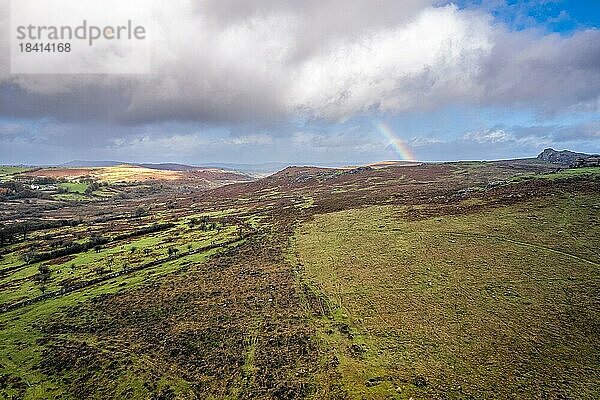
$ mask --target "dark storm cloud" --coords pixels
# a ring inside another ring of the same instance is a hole
[[[281,97],[281,88],[278,82],[272,81],[263,76],[248,76],[236,71],[204,71],[199,73],[195,71],[185,71],[186,65],[172,66],[178,68],[183,76],[197,78],[189,80],[173,77],[167,74],[136,82],[131,94],[127,107],[119,118],[123,123],[132,124],[174,120],[185,121],[197,121],[217,124],[221,123],[264,122],[276,120],[285,114]]]
[[[4,142],[8,142],[14,140],[18,138],[25,138],[30,137],[28,130],[24,125],[16,123],[6,123],[4,124],[0,124],[0,143]]]
[[[553,138],[557,141],[566,141],[589,140],[600,140],[600,120],[574,126],[566,127],[561,127],[553,134]]]
[[[131,100],[126,90],[109,87],[82,85],[59,92],[42,93],[26,89],[17,83],[12,82],[0,84],[0,111],[3,116],[14,118],[54,118],[64,121],[76,122],[101,121],[117,121],[125,117],[124,111],[129,105]]]
[[[261,0],[254,2],[223,0],[188,2],[176,0],[157,10],[157,24],[162,30],[162,38],[155,43],[154,74],[125,76],[41,76],[9,75],[6,60],[0,60],[0,116],[36,119],[47,117],[70,122],[101,121],[124,125],[140,125],[165,121],[193,121],[215,124],[265,123],[305,117],[340,121],[362,114],[394,113],[430,110],[455,104],[512,106],[517,105],[545,112],[561,112],[575,108],[597,111],[600,91],[600,30],[577,32],[570,36],[548,35],[532,31],[510,32],[481,11],[460,10],[452,6],[429,7],[440,2],[380,0],[323,1]],[[4,9],[0,17],[2,37],[6,39],[7,0],[0,0]],[[5,39],[0,46],[5,51],[8,43]]]
[[[483,100],[498,104],[521,104],[532,105],[542,110],[551,112],[562,111],[569,107],[580,106],[593,110],[597,110],[600,93],[600,30],[587,30],[565,37],[556,34],[540,37],[539,33],[523,32],[517,33],[503,31],[496,36],[494,50],[482,65],[481,77],[485,95]]]
[[[492,129],[494,130],[507,132],[510,136],[511,140],[516,141],[525,141],[529,140],[542,139],[556,143],[584,141],[596,140],[600,139],[600,121],[593,121],[580,122],[569,124],[540,125],[524,126],[513,126],[509,127],[501,125]]]

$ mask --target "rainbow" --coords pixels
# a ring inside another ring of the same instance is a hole
[[[415,156],[412,151],[407,145],[407,144],[397,137],[389,126],[382,122],[375,123],[375,127],[383,134],[398,155],[402,160],[410,161],[414,161],[416,160]]]

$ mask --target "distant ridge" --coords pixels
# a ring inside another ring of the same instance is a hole
[[[128,165],[158,170],[179,171],[195,171],[219,168],[228,170],[232,168],[222,168],[215,166],[197,166],[175,163],[137,163],[118,161],[107,161],[76,160],[58,165],[60,167],[70,168],[81,167],[91,168],[98,167],[112,167],[122,165]]]
[[[262,176],[271,174],[281,170],[289,166],[289,163],[273,162],[266,163],[251,164],[233,163],[203,163],[198,165],[208,168],[217,168],[221,169],[238,171],[255,175],[262,175]]]
[[[211,170],[215,169],[234,172],[238,172],[256,177],[266,176],[277,172],[287,168],[291,164],[280,162],[270,162],[253,164],[245,163],[203,163],[195,165],[182,164],[178,163],[138,163],[121,161],[101,160],[96,161],[90,160],[73,160],[56,166],[66,168],[92,168],[111,167],[123,165],[135,166],[158,170],[187,172]],[[350,166],[349,164],[341,163],[318,163],[311,166],[327,168],[354,168],[359,165]],[[414,165],[420,163],[404,161],[386,161],[381,163],[374,163],[373,166],[378,167],[385,164],[402,165]]]
[[[95,167],[110,167],[120,165],[129,164],[125,162],[113,161],[98,161],[78,160],[74,160],[69,162],[65,163],[59,165],[59,167],[86,167],[90,168]]]
[[[198,166],[194,166],[182,164],[174,163],[160,163],[156,164],[150,163],[144,163],[140,164],[134,164],[141,167],[159,170],[180,171],[190,171],[205,170],[210,169],[210,167]]]

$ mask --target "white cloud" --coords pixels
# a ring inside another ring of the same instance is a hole
[[[22,135],[24,135],[28,132],[27,128],[23,125],[14,123],[7,123],[0,125],[0,137],[14,137]]]
[[[426,9],[417,18],[406,25],[390,29],[372,31],[357,39],[349,39],[334,43],[320,55],[305,62],[294,77],[295,84],[290,93],[290,104],[299,108],[306,108],[315,115],[335,118],[345,118],[368,110],[387,111],[401,111],[417,108],[429,108],[449,97],[465,99],[469,96],[479,96],[476,80],[481,59],[490,53],[492,47],[490,30],[487,17],[473,13],[460,12],[453,5],[442,8]]]
[[[192,154],[208,144],[208,142],[199,135],[193,134],[179,134],[155,137],[148,134],[144,134],[126,138],[117,138],[109,140],[109,147],[117,153],[129,157],[155,153],[159,148],[163,156],[170,157]]]
[[[413,137],[409,142],[410,147],[418,148],[425,147],[438,144],[446,143],[446,141],[438,138],[428,137]]]
[[[238,146],[243,145],[265,145],[272,144],[274,141],[272,137],[268,135],[264,134],[252,134],[250,135],[234,136],[220,140],[218,143],[228,145],[234,145]]]
[[[536,149],[553,144],[554,142],[551,136],[547,135],[543,135],[536,133],[525,134],[518,136],[511,132],[498,128],[496,129],[489,129],[481,131],[475,131],[466,133],[462,135],[459,142],[466,143],[471,143],[491,145],[505,145],[509,144],[518,147],[527,147],[532,149]]]
[[[9,76],[7,60],[0,58],[0,91],[10,93],[0,97],[0,115],[30,117],[50,116],[65,120],[97,120],[136,124],[158,121],[186,120],[232,124],[242,122],[261,123],[301,116],[342,120],[363,113],[397,113],[430,110],[450,105],[518,105],[546,111],[560,111],[584,107],[595,112],[600,101],[600,30],[589,30],[568,36],[546,35],[531,31],[509,32],[483,11],[460,10],[453,6],[436,7],[433,0],[379,0],[376,7],[371,0],[258,0],[254,2],[227,0],[175,0],[167,2],[156,2],[153,74],[128,76]],[[7,0],[0,0],[0,33],[3,39],[9,38]],[[8,40],[1,40],[0,51],[6,50]]]
[[[480,143],[499,143],[503,142],[514,141],[515,139],[514,134],[508,133],[501,129],[497,129],[495,130],[490,130],[470,132],[467,133],[462,136],[462,140],[466,141],[470,141]]]

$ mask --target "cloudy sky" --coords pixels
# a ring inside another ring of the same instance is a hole
[[[545,147],[600,153],[600,0],[468,0],[451,2],[435,0],[170,0],[152,10],[154,35],[151,74],[134,75],[23,75],[10,73],[10,0],[0,0],[0,164],[48,164],[79,160],[200,163],[217,162],[247,163],[282,162],[293,164],[363,163],[383,160],[409,158],[421,160],[492,159],[534,156]]]

